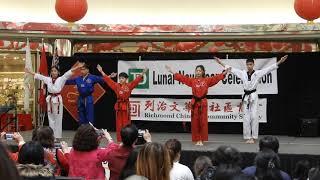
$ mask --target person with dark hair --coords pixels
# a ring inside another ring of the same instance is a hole
[[[104,83],[103,78],[99,76],[93,75],[89,73],[89,68],[88,64],[83,64],[81,68],[81,75],[77,77],[70,79],[66,81],[66,85],[76,85],[79,93],[77,108],[78,108],[79,122],[80,125],[84,124],[88,124],[89,122],[93,124],[94,122],[94,100],[92,95],[94,91],[94,85],[97,83]]]
[[[126,179],[126,178],[136,174],[136,163],[138,155],[139,152],[141,148],[139,147],[137,147],[133,149],[129,155],[123,168],[121,171],[119,178],[119,180],[123,180]]]
[[[196,180],[206,180],[213,179],[214,175],[215,175],[216,167],[212,165],[212,162],[210,158],[206,156],[200,156],[195,160],[193,168],[195,174]]]
[[[46,96],[47,107],[47,111],[49,123],[49,126],[53,129],[55,138],[60,139],[62,138],[62,128],[63,106],[63,102],[61,94],[60,94],[67,80],[72,76],[73,72],[82,67],[84,63],[77,63],[75,67],[66,72],[63,76],[59,77],[60,71],[59,73],[58,67],[55,66],[51,67],[50,77],[44,76],[38,73],[35,73],[28,69],[26,69],[26,72],[33,75],[35,79],[45,82],[43,83],[47,85],[48,93],[49,93],[47,97]]]
[[[230,164],[222,164],[217,167],[214,177],[214,180],[232,180],[233,178],[238,176],[241,175],[241,169],[238,165]]]
[[[146,143],[141,149],[138,155],[136,166],[136,169],[137,175],[145,177],[149,179],[150,180],[170,180],[170,170],[172,167],[170,163],[170,159],[169,154],[166,148],[162,144],[153,142],[151,143]]]
[[[278,153],[279,149],[279,140],[274,136],[266,136],[261,139],[260,138],[259,145],[259,151],[271,150],[275,152],[276,153]],[[245,168],[243,171],[243,173],[250,175],[254,175],[256,171],[256,166],[254,165],[255,166],[250,166]],[[285,172],[284,171],[280,171],[282,176],[283,176],[285,180],[289,180],[291,179],[289,175]]]
[[[229,70],[223,71],[223,73],[216,75],[212,77],[206,77],[205,73],[205,69],[203,65],[198,65],[195,69],[195,78],[188,77],[178,73],[174,73],[170,66],[166,66],[166,68],[170,73],[174,74],[174,79],[192,88],[192,94],[193,96],[191,102],[191,125],[192,141],[197,143],[195,145],[203,146],[203,142],[208,140],[208,106],[206,97],[209,88],[215,85],[220,81],[224,79]]]
[[[108,162],[108,166],[110,170],[110,180],[115,180],[119,179],[119,176],[123,168],[130,153],[133,151],[135,143],[137,142],[138,135],[138,131],[137,127],[133,124],[129,124],[122,128],[120,133],[121,135],[122,142],[121,144],[117,144],[109,140],[109,143],[105,150],[98,153],[98,158]],[[150,133],[147,131],[146,132],[143,136],[144,138],[147,142],[151,142],[151,137]],[[110,135],[106,134],[105,134],[106,137]]]
[[[14,163],[10,158],[8,153],[7,153],[8,151],[0,141],[0,179],[6,180],[4,179],[16,180],[20,180],[20,176],[19,175],[16,167]]]
[[[275,152],[270,149],[264,149],[264,150],[257,153],[255,160],[255,166],[250,167],[243,170],[242,172],[245,174],[253,176],[253,175],[259,180],[291,180],[290,176],[280,170],[280,160],[278,156]]]
[[[311,165],[309,161],[307,160],[301,160],[297,162],[294,170],[293,180],[306,180],[308,179],[308,175],[310,168],[311,170]]]
[[[33,141],[29,141],[24,144],[21,148],[19,153],[18,162],[17,168],[20,175],[21,176],[26,178],[23,179],[35,179],[43,177],[49,179],[53,177],[54,175],[53,171],[54,170],[49,167],[45,166],[44,157],[45,155],[44,150],[40,143]]]
[[[100,73],[101,73],[106,84],[115,92],[117,97],[117,101],[115,104],[114,108],[116,112],[116,123],[117,141],[121,143],[121,137],[120,132],[122,128],[129,124],[131,119],[130,114],[130,103],[129,98],[133,89],[138,86],[138,84],[142,81],[144,76],[148,70],[149,69],[144,69],[141,74],[131,81],[131,82],[127,83],[129,77],[127,73],[123,72],[122,71],[119,75],[119,83],[114,82],[111,78],[116,76],[116,73],[112,73],[110,77],[106,75],[101,66],[99,65],[98,64],[97,68]]]
[[[320,168],[318,167],[314,167],[316,168],[311,168],[309,171],[308,176],[308,180],[319,180],[320,178]]]
[[[259,120],[257,116],[258,100],[258,96],[256,92],[257,87],[260,80],[263,76],[274,70],[287,59],[288,55],[285,55],[275,64],[261,70],[254,70],[254,59],[247,59],[246,63],[247,71],[234,68],[229,66],[222,63],[220,59],[216,57],[214,57],[217,62],[221,65],[226,68],[231,68],[231,73],[241,79],[243,83],[244,93],[240,107],[240,111],[244,107],[243,134],[243,138],[247,141],[245,142],[253,145],[258,138],[259,130]]]
[[[213,160],[214,165],[218,166],[220,165],[227,164],[231,164],[231,165],[240,167],[242,160],[242,158],[240,152],[236,149],[230,146],[220,146],[213,154]]]
[[[254,176],[250,176],[245,174],[241,174],[236,176],[235,176],[231,179],[234,180],[255,180],[255,177]]]
[[[165,143],[165,147],[166,147],[168,151],[170,156],[170,160],[172,167],[171,171],[170,172],[170,179],[173,180],[192,180],[194,179],[193,175],[191,171],[188,167],[184,165],[179,163],[180,158],[181,154],[181,142],[176,139],[170,139]]]
[[[261,151],[265,149],[270,149],[274,151],[276,153],[278,153],[279,149],[279,141],[277,137],[273,136],[266,136],[261,139],[260,138],[259,145],[259,151]]]
[[[55,171],[55,175],[61,175],[65,170],[65,174],[68,170],[68,165],[67,160],[63,154],[63,153],[60,148],[55,147],[54,138],[54,133],[51,127],[45,126],[33,130],[32,137],[32,141],[36,141],[40,143],[44,149],[45,153],[45,164],[49,164],[53,167]]]

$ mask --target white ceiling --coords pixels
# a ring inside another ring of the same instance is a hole
[[[293,7],[294,0],[87,0],[89,8],[87,14],[79,23],[102,24],[261,24],[284,23],[301,23],[306,21],[297,16]],[[0,0],[0,21],[27,22],[50,22],[55,23],[64,22],[55,14],[55,0]]]

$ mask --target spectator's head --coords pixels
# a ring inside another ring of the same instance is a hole
[[[213,158],[215,166],[216,165],[226,164],[230,164],[240,166],[242,160],[240,152],[236,149],[230,146],[220,146],[214,153]]]
[[[99,137],[95,130],[91,125],[87,124],[85,125],[81,125],[78,129],[74,137],[73,141],[73,145],[72,145],[74,150],[79,151],[88,152],[97,149],[99,145],[99,141],[98,137]]]
[[[141,148],[139,147],[137,147],[132,151],[131,152],[127,159],[126,163],[123,168],[120,175],[119,179],[122,180],[123,180],[128,177],[132,175],[136,174],[136,163],[139,152]]]
[[[52,66],[51,69],[50,74],[53,79],[54,79],[58,78],[59,74],[60,74],[58,66]]]
[[[80,68],[81,72],[81,76],[85,76],[89,74],[89,65],[86,63]]]
[[[214,177],[215,180],[231,180],[235,177],[241,174],[241,168],[239,166],[231,164],[222,164],[218,166]]]
[[[309,180],[319,180],[320,178],[320,168],[318,167],[314,168],[311,168],[309,171],[308,176]]]
[[[202,65],[197,65],[195,69],[195,75],[197,78],[201,77],[205,77],[205,67]]]
[[[33,141],[37,141],[45,148],[53,148],[54,146],[54,133],[51,127],[45,126],[47,127],[41,127],[33,131],[32,138]]]
[[[169,139],[165,144],[165,145],[168,150],[170,156],[171,164],[173,164],[173,162],[178,161],[179,161],[180,157],[181,149],[181,145],[180,141],[179,141],[176,139]]]
[[[2,143],[0,141],[0,175],[0,179],[6,179],[15,180],[19,180],[20,178],[18,172],[14,163],[10,158],[8,154],[8,151]]]
[[[293,177],[300,180],[307,180],[308,178],[308,173],[311,167],[310,163],[308,163],[310,162],[306,160],[302,160],[298,162],[297,163],[295,167],[294,174],[294,176]]]
[[[246,61],[247,70],[250,72],[253,71],[255,63],[254,64],[254,59],[252,58],[248,58]]]
[[[123,72],[122,71],[119,75],[119,83],[121,84],[125,84],[127,81],[128,77],[129,77],[127,73]]]
[[[258,153],[255,159],[255,164],[257,168],[256,171],[255,176],[256,176],[258,180],[282,180],[282,177],[280,171],[280,160],[277,154],[273,151],[269,149],[265,149],[265,150],[258,152]]]
[[[167,150],[162,144],[153,142],[151,143],[146,143],[141,149],[138,155],[136,167],[137,173],[137,175],[143,176],[151,180],[168,180],[170,179],[169,174],[172,167],[170,163],[170,159],[169,154]]]
[[[210,158],[206,156],[199,156],[195,161],[193,169],[194,169],[194,174],[195,172],[196,177],[198,177],[205,172],[208,167],[212,167],[212,163]]]
[[[270,149],[274,151],[276,153],[278,153],[279,147],[279,143],[278,139],[274,136],[266,136],[262,138],[259,142],[259,150],[262,151],[265,149]]]
[[[132,145],[134,145],[137,140],[138,136],[138,130],[136,126],[132,124],[130,124],[128,125],[123,128],[122,128],[120,133],[123,145],[127,147],[132,147]]]
[[[255,180],[255,177],[244,174],[239,174],[241,175],[238,175],[232,178],[232,180]]]
[[[21,148],[19,152],[18,159],[18,163],[21,164],[29,164],[40,165],[44,165],[44,150],[40,143],[35,141],[28,141],[30,142],[26,142]]]

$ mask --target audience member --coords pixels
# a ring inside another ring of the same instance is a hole
[[[129,155],[125,164],[120,174],[119,180],[123,180],[127,178],[136,174],[136,163],[139,151],[141,150],[139,149],[141,148],[137,147],[132,151],[131,151],[130,155]]]
[[[306,160],[302,160],[297,162],[295,167],[293,176],[293,180],[307,180],[308,178],[308,173],[311,167],[310,163],[308,163],[310,162]]]
[[[199,156],[195,161],[193,169],[195,174],[196,180],[204,180],[208,179],[208,180],[213,178],[215,174],[216,169],[217,168],[213,166],[210,158],[206,156]]]
[[[240,168],[242,160],[240,152],[236,149],[230,146],[220,146],[214,153],[213,157],[214,165],[218,166],[223,164],[227,164],[235,166],[239,166]]]
[[[0,141],[0,179],[3,180],[7,179],[14,180],[20,180],[20,176],[19,175],[16,167],[14,163],[10,158],[8,152],[8,151],[2,143]]]
[[[318,167],[314,167],[316,168],[311,168],[309,171],[308,176],[308,180],[319,180],[320,178],[320,168]]]
[[[217,168],[214,176],[214,180],[231,180],[235,177],[240,175],[241,173],[241,168],[239,166],[235,164],[228,163],[226,164],[220,164]]]

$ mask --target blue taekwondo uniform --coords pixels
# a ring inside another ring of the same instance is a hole
[[[104,83],[103,78],[99,76],[91,75],[93,74],[89,74],[85,77],[80,76],[73,79],[67,80],[66,83],[68,85],[76,85],[79,93],[78,102],[77,107],[78,105],[79,123],[79,124],[83,124],[94,123],[94,102],[92,94],[94,90],[94,87],[95,83]]]

